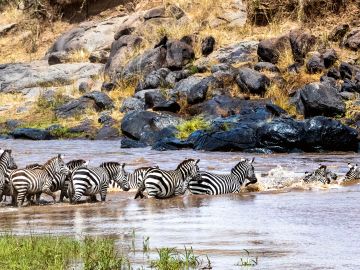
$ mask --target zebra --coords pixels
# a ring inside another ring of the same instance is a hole
[[[98,167],[86,167],[82,166],[74,170],[72,174],[68,192],[71,199],[70,200],[73,204],[79,201],[83,195],[87,196],[91,196],[91,200],[96,200],[96,194],[100,192],[101,200],[105,202],[108,187],[111,180],[113,180],[119,184],[124,191],[128,191],[130,189],[128,183],[123,175],[123,167],[126,165],[123,163],[121,164],[117,162],[104,162]]]
[[[12,150],[8,149],[3,150],[2,148],[0,151],[0,201],[2,201],[3,195],[8,196],[6,195],[11,195],[10,193],[9,180],[10,173],[14,170],[18,168],[12,156]]]
[[[10,178],[12,193],[16,198],[16,203],[18,206],[22,206],[24,202],[25,196],[35,194],[41,193],[42,192],[52,197],[55,203],[56,198],[55,194],[51,190],[52,185],[54,181],[52,180],[56,178],[56,174],[61,174],[66,175],[70,172],[63,160],[63,156],[59,154],[59,155],[47,161],[41,168],[37,169],[17,169],[11,173]]]
[[[198,194],[216,195],[239,192],[244,183],[248,180],[245,186],[256,183],[257,179],[255,175],[254,166],[253,167],[254,158],[251,160],[243,158],[232,168],[230,174],[221,175],[208,172],[201,171],[198,177],[193,179],[189,183],[189,189],[192,194],[200,195]]]
[[[160,168],[157,166],[153,166],[155,167],[143,167],[135,169],[133,173],[130,173],[126,172],[124,167],[122,168],[123,172],[123,176],[126,177],[126,180],[129,184],[130,189],[138,189],[141,185],[143,181],[144,178],[149,171],[154,168]],[[111,187],[116,188],[120,188],[119,183],[118,185],[115,181],[111,181]]]
[[[148,198],[168,198],[172,196],[175,196],[184,194],[186,190],[188,185],[188,181],[192,178],[196,177],[199,172],[198,164],[200,160],[198,159],[186,159],[179,164],[175,170],[168,171],[157,168],[153,168],[148,171],[144,179],[142,184],[139,188],[136,195],[135,194],[135,199],[139,197],[144,198],[143,191],[146,190],[148,194]]]
[[[305,172],[305,177],[303,178],[303,182],[307,183],[320,182],[324,184],[329,184],[332,180],[336,180],[337,176],[337,175],[326,168],[328,167],[324,165],[320,165],[319,168],[314,171],[310,173],[309,172]]]
[[[360,167],[358,167],[358,164],[352,165],[354,164],[348,163],[349,170],[346,174],[344,179],[343,182],[347,182],[351,181],[358,180],[360,179]]]

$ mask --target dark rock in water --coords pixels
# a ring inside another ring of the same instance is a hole
[[[114,127],[110,126],[102,126],[104,127],[100,128],[96,136],[95,137],[96,140],[107,140],[120,138],[119,137],[120,134],[118,129]]]
[[[327,76],[333,78],[337,80],[341,78],[340,72],[337,68],[333,67],[329,69],[327,73]]]
[[[120,109],[120,113],[121,112],[125,113],[123,112],[136,111],[141,111],[145,109],[145,105],[144,101],[141,100],[137,98],[129,97],[124,100]]]
[[[270,80],[264,75],[257,71],[253,70],[249,68],[241,68],[238,70],[239,74],[236,78],[237,85],[238,84],[242,91],[247,92],[253,94],[258,94],[262,95],[265,93],[266,89],[270,84]]]
[[[269,62],[273,64],[277,64],[278,61],[281,54],[282,53],[288,48],[290,48],[289,36],[285,35],[287,36],[283,36],[275,38],[267,39],[260,41],[259,45],[258,46],[257,53],[260,59],[265,62]]]
[[[40,140],[48,140],[53,139],[53,137],[50,132],[42,129],[30,128],[17,128],[11,132],[10,131],[10,135],[16,139],[21,139]]]
[[[130,138],[152,144],[164,135],[168,136],[171,135],[171,132],[164,131],[165,128],[169,128],[177,126],[180,122],[180,118],[175,115],[168,113],[158,113],[147,111],[134,111],[126,114],[123,119],[121,123],[121,127],[122,133]]]
[[[239,151],[254,148],[256,144],[256,132],[253,128],[246,125],[240,125],[236,128],[232,129],[228,131],[224,131],[212,133],[207,133],[200,136],[195,140],[194,145],[194,149],[198,150],[213,151]]]
[[[351,81],[353,74],[353,66],[351,64],[344,62],[343,61],[340,65],[339,69],[341,77],[344,81],[344,79],[350,79]]]
[[[152,147],[153,150],[162,151],[173,150],[177,150],[187,148],[192,148],[192,144],[187,142],[188,141],[183,141],[173,137],[169,137],[171,138],[164,138],[159,141],[156,142]]]
[[[201,45],[202,55],[206,56],[212,53],[214,49],[215,43],[215,38],[211,36],[208,36],[203,40]]]
[[[304,128],[302,123],[294,120],[290,118],[280,118],[269,122],[265,122],[262,126],[258,128],[257,132],[258,146],[267,148],[272,147],[281,147],[286,149],[290,149],[298,147],[304,135]]]
[[[136,57],[127,64],[122,71],[122,75],[126,77],[130,77],[137,74],[142,74],[145,76],[151,72],[159,69],[165,66],[166,62],[166,56],[167,52],[166,48],[162,47],[157,47],[159,48],[152,49],[144,52],[143,54]]]
[[[146,12],[143,17],[144,17],[145,20],[148,20],[154,18],[165,17],[165,8],[163,7],[156,7],[147,11]]]
[[[166,78],[167,76],[170,72],[170,70],[166,68],[162,68],[152,72],[145,77],[144,80],[139,82],[136,88],[136,92],[146,89],[154,89],[162,87],[166,85]]]
[[[187,96],[187,102],[192,105],[204,101],[206,98],[209,87],[210,88],[214,89],[215,88],[220,88],[223,86],[221,82],[216,79],[212,76],[210,76],[203,79],[198,83],[194,85],[191,87]]]
[[[360,49],[360,27],[354,29],[346,36],[344,44],[345,46],[346,47],[352,50],[357,51]]]
[[[349,30],[350,28],[348,24],[340,24],[333,28],[329,35],[328,39],[331,41],[338,42],[336,41],[341,41],[346,34]]]
[[[320,116],[304,121],[304,128],[305,134],[302,143],[304,150],[309,151],[323,150],[334,151],[357,151],[357,138],[358,134],[356,130],[344,125],[340,122],[336,120]]]
[[[94,91],[87,93],[82,97],[85,97],[94,100],[97,107],[101,110],[110,109],[114,108],[114,104],[111,98],[106,94],[102,92],[97,91]]]
[[[254,67],[255,70],[258,71],[263,71],[276,72],[280,72],[279,68],[275,65],[269,62],[258,62]]]
[[[332,117],[333,116],[342,115],[346,112],[345,104],[343,101],[336,88],[328,84],[320,83],[312,83],[306,85],[298,91],[293,99],[298,111],[303,114],[306,118],[320,115]]]
[[[299,63],[303,63],[306,56],[308,52],[312,49],[316,42],[316,38],[315,36],[310,34],[302,29],[299,29],[295,30],[291,30],[289,36],[294,60]]]
[[[73,117],[83,113],[88,109],[93,110],[101,110],[97,106],[94,100],[85,97],[81,97],[81,98],[74,100],[72,100],[56,108],[55,111],[56,116],[60,118],[64,118]]]
[[[306,64],[306,66],[308,73],[312,74],[319,73],[323,71],[325,67],[324,66],[324,61],[321,56],[320,54],[316,53],[310,58]]]
[[[121,141],[121,148],[143,148],[147,147],[147,144],[139,141],[127,138],[123,138]]]
[[[166,100],[163,94],[159,91],[151,91],[153,92],[149,92],[145,93],[145,107],[146,109],[151,108],[165,102]]]
[[[167,43],[166,59],[166,63],[167,67],[171,70],[178,70],[180,69],[191,61],[195,58],[195,54],[192,47],[185,43],[180,41],[174,41]]]
[[[323,59],[325,68],[330,68],[338,59],[338,57],[335,50],[333,49],[327,49],[323,55]]]
[[[175,113],[179,112],[181,108],[179,104],[175,101],[171,100],[169,100],[157,104],[157,105],[153,107],[153,111],[166,111]]]

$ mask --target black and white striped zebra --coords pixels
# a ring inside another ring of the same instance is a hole
[[[128,191],[129,187],[128,183],[123,175],[123,171],[122,168],[126,165],[123,163],[121,164],[117,162],[104,162],[98,167],[80,167],[75,170],[72,174],[71,181],[69,185],[69,194],[72,203],[76,203],[80,200],[82,196],[90,196],[96,199],[96,194],[100,192],[101,200],[105,201],[110,181],[113,180],[119,184],[124,191]]]
[[[146,175],[151,169],[156,168],[160,168],[157,166],[153,166],[155,167],[143,167],[135,169],[133,173],[129,173],[125,171],[125,167],[122,168],[123,172],[123,176],[126,177],[126,181],[128,182],[130,189],[137,189],[141,186],[144,179]],[[114,181],[111,181],[111,187],[114,188],[120,188],[120,185]]]
[[[349,170],[346,174],[344,179],[343,182],[348,182],[356,180],[360,180],[360,167],[358,167],[358,164],[352,165],[354,164],[348,163]]]
[[[2,201],[3,195],[7,196],[11,195],[9,182],[10,184],[10,175],[13,170],[17,169],[17,166],[12,156],[12,152],[10,149],[2,150],[1,148],[0,153],[1,153],[0,158],[0,201]]]
[[[205,172],[201,171],[198,177],[193,179],[189,182],[189,189],[192,194],[200,194],[217,195],[222,194],[239,192],[244,183],[248,180],[245,186],[256,183],[257,181],[253,164],[254,158],[250,161],[249,159],[242,159],[231,169],[231,173],[226,175],[214,174],[209,172]]]
[[[44,164],[42,168],[34,169],[19,169],[12,172],[10,176],[10,180],[13,194],[16,198],[17,205],[20,206],[24,203],[25,196],[35,194],[44,193],[52,197],[55,203],[56,195],[51,191],[51,187],[55,178],[56,178],[56,174],[66,175],[70,172],[63,160],[63,156],[59,154],[58,156],[51,159]]]
[[[315,171],[308,173],[310,172],[305,172],[305,176],[302,180],[306,183],[313,183],[320,182],[324,184],[329,184],[332,180],[336,180],[337,176],[337,175],[333,173],[329,170],[328,171],[327,166],[323,165],[320,165]]]
[[[168,198],[170,197],[184,194],[187,188],[189,180],[197,176],[199,172],[198,164],[200,160],[198,159],[186,159],[178,165],[178,167],[174,170],[168,171],[157,168],[150,169],[150,170],[146,175],[142,185],[139,188],[135,198],[140,197],[144,197],[143,192],[146,189],[149,198]]]

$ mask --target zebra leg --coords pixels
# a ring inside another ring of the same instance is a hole
[[[103,203],[106,199],[107,191],[107,185],[105,186],[103,186],[100,191],[101,200]]]
[[[16,203],[17,201],[17,206],[19,207],[23,206],[26,195],[26,190],[24,190],[20,192],[17,194]]]
[[[96,199],[96,194],[94,195],[90,195],[90,201],[93,202],[98,202],[97,197]]]
[[[59,202],[63,202],[64,197],[69,198],[68,193],[67,195],[67,191],[62,189],[60,195]]]

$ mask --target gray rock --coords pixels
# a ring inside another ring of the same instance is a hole
[[[144,16],[143,16],[145,20],[148,20],[154,18],[164,17],[166,16],[165,12],[165,8],[161,6],[162,7],[157,7],[149,10],[145,12]]]
[[[215,38],[211,36],[207,36],[202,42],[201,45],[202,55],[206,56],[212,53],[214,49],[215,45]]]
[[[185,10],[182,10],[179,6],[172,4],[167,7],[170,14],[171,15],[176,19],[178,20],[182,18],[186,15],[184,11]]]
[[[254,67],[255,70],[258,71],[265,71],[274,72],[276,73],[280,72],[279,68],[275,65],[271,63],[267,62],[258,62]]]
[[[266,89],[270,84],[270,80],[264,75],[257,71],[253,70],[249,68],[241,68],[240,67],[238,76],[236,77],[236,81],[242,91],[253,94],[258,94],[262,95],[265,93]]]
[[[327,75],[327,76],[333,78],[337,80],[341,78],[341,76],[340,72],[337,68],[333,67],[332,67],[328,70]]]
[[[143,142],[140,142],[136,140],[134,140],[127,138],[123,138],[121,141],[121,146],[119,147],[124,148],[143,148],[147,147],[147,144]]]
[[[333,28],[329,35],[328,39],[331,41],[338,42],[336,41],[341,41],[346,34],[349,30],[350,28],[348,24],[340,24]]]
[[[293,57],[295,61],[296,62],[303,63],[306,56],[308,52],[312,49],[316,42],[316,40],[315,36],[310,34],[304,30],[302,29],[298,29],[296,30],[291,30],[289,35],[290,39],[291,48],[292,48]]]
[[[319,73],[323,71],[325,67],[324,65],[324,61],[319,53],[316,53],[307,61],[306,66],[308,73],[312,74]]]
[[[166,100],[163,94],[159,91],[151,91],[153,92],[149,92],[145,93],[145,108],[147,109],[155,107],[153,106],[157,106],[160,104],[165,102]]]
[[[11,132],[10,131],[10,135],[16,139],[21,139],[40,140],[48,140],[53,139],[53,136],[49,133],[51,132],[42,129],[28,128],[17,128]]]
[[[145,105],[144,101],[141,100],[137,98],[131,97],[129,97],[124,100],[120,109],[120,112],[125,113],[131,111],[140,111],[145,109]]]
[[[117,40],[121,37],[125,35],[130,35],[134,32],[136,28],[132,26],[130,26],[126,24],[121,26],[120,27],[117,31],[114,36],[114,39]]]
[[[348,48],[352,50],[357,51],[360,49],[360,27],[354,29],[346,36],[345,40],[344,45]]]
[[[183,70],[179,71],[172,71],[166,76],[165,81],[167,85],[175,86],[174,85],[181,80],[185,79],[191,75],[190,72],[184,71],[186,70]]]
[[[187,95],[187,103],[191,105],[196,104],[202,102],[206,99],[209,88],[216,89],[216,88],[220,88],[223,86],[221,81],[218,81],[215,77],[211,76],[210,76],[203,79],[198,83],[191,87],[188,94]]]
[[[85,119],[79,124],[75,126],[68,129],[69,132],[72,133],[85,133],[89,135],[90,134],[94,133],[96,130],[96,129],[93,125],[92,121],[89,119]]]
[[[114,127],[108,126],[102,126],[104,127],[100,128],[96,136],[95,135],[95,140],[103,140],[118,139],[120,134],[118,129]]]
[[[166,86],[166,78],[167,76],[170,72],[170,70],[166,68],[162,68],[160,69],[152,72],[145,77],[144,80],[139,82],[136,88],[136,92],[146,89],[154,89]]]
[[[104,112],[102,113],[101,113],[98,119],[98,123],[103,124],[101,125],[106,125],[110,126],[114,124],[115,124],[115,120],[110,116],[109,112]]]
[[[17,128],[23,124],[20,120],[13,119],[9,119],[5,121],[6,128],[10,130],[12,130],[16,128]]]
[[[259,45],[258,46],[257,53],[261,61],[273,63],[271,64],[277,64],[279,59],[280,55],[285,52],[286,49],[290,48],[290,42],[288,34],[287,36],[283,36],[275,38],[267,39],[260,41]]]
[[[114,103],[112,99],[106,94],[102,92],[97,91],[94,91],[87,93],[82,97],[85,97],[94,100],[96,105],[100,111],[102,110],[115,108],[114,107]]]
[[[324,116],[333,117],[339,115],[344,115],[346,109],[345,104],[342,99],[336,88],[328,84],[320,83],[312,83],[306,85],[298,91],[293,99],[298,111],[303,114],[306,118],[320,115]]]
[[[217,60],[221,63],[235,64],[241,62],[253,61],[254,60],[254,54],[257,50],[258,45],[259,41],[244,41],[227,47],[221,48],[215,51],[211,54],[211,57]]]
[[[324,52],[323,57],[323,59],[325,68],[329,68],[334,65],[334,64],[338,59],[338,57],[336,51],[333,49],[328,49]]]
[[[49,54],[48,57],[48,64],[51,65],[61,64],[64,63],[69,62],[69,54],[67,52],[63,51],[59,52],[54,52]]]
[[[169,69],[173,70],[177,70],[180,69],[191,61],[195,58],[195,54],[192,47],[185,43],[180,41],[174,40],[176,41],[168,42],[166,45],[167,49],[166,60],[166,65]]]
[[[345,100],[353,100],[355,97],[355,93],[350,92],[346,92],[342,91],[344,92],[340,92],[341,97]]]
[[[108,61],[110,55],[110,51],[107,49],[99,49],[99,50],[92,51],[89,57],[89,61],[92,63],[97,63],[106,64]]]
[[[72,100],[56,108],[55,111],[56,116],[60,118],[65,118],[72,117],[85,113],[85,111],[89,109],[92,110],[99,110],[99,109],[96,105],[95,100],[84,97],[80,97],[82,98]]]
[[[134,97],[143,101],[145,101],[145,95],[146,93],[150,93],[154,92],[159,93],[161,92],[161,89],[145,89],[147,90],[142,90],[138,92],[135,93]]]
[[[341,62],[339,69],[342,80],[349,79],[351,80],[354,72],[354,69],[352,65],[348,63],[344,62]]]
[[[154,110],[152,111],[165,111],[174,113],[178,113],[179,112],[181,108],[179,104],[175,101],[173,100],[170,100],[162,102],[156,104],[152,109]]]
[[[49,67],[46,61],[33,61],[35,62],[26,63],[4,64],[0,65],[0,92],[20,92],[25,89],[38,86],[56,84],[60,83],[64,85],[73,83],[72,82],[81,78],[88,78],[92,76],[97,75],[104,69],[102,64],[83,63],[61,64],[50,66]]]
[[[174,89],[170,90],[170,95],[173,97],[179,97],[184,96],[186,97],[192,87],[199,83],[200,83],[203,78],[202,77],[192,76],[190,77],[189,77],[176,83]]]

